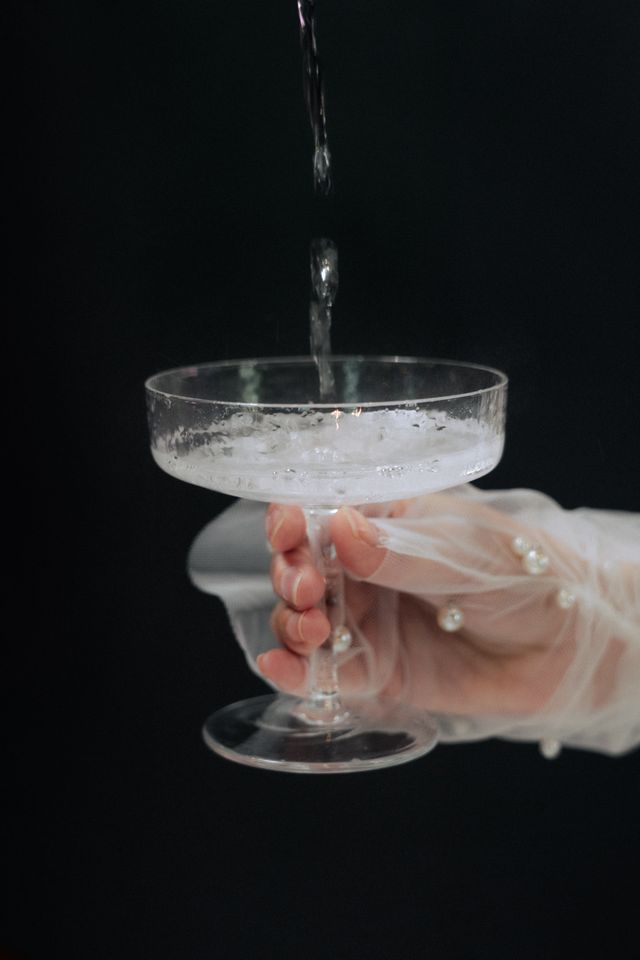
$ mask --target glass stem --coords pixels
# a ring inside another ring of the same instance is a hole
[[[330,517],[337,512],[337,508],[306,508],[305,512],[308,539],[314,564],[325,578],[326,588],[324,597],[318,606],[326,615],[331,625],[331,631],[325,642],[309,657],[309,690],[306,703],[302,707],[301,714],[307,722],[319,724],[341,723],[349,714],[341,702],[338,679],[337,654],[349,647],[352,639],[346,624],[343,569],[337,558],[330,531]]]

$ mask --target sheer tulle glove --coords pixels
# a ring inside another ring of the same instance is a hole
[[[554,741],[618,754],[640,741],[640,534],[637,516],[583,510],[567,512],[547,497],[532,491],[482,492],[468,486],[451,492],[393,504],[383,518],[344,508],[331,521],[337,554],[348,572],[347,603],[354,642],[341,661],[342,690],[395,697],[438,715],[442,740],[463,740],[494,736],[542,740],[551,753]],[[274,553],[271,568],[273,586],[282,599],[271,620],[281,647],[261,655],[257,665],[264,676],[284,691],[304,693],[307,655],[328,635],[329,623],[315,605],[323,594],[323,580],[309,562],[302,511],[272,505],[267,514],[267,530]]]

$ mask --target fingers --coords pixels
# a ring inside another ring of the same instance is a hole
[[[270,650],[256,659],[259,671],[278,688],[289,693],[303,693],[306,687],[307,669],[306,658],[326,640],[331,628],[325,613],[315,607],[325,594],[325,580],[313,565],[306,537],[305,516],[299,508],[271,504],[266,517],[267,536],[274,552],[271,567],[271,575],[274,588],[283,601],[276,608],[272,616],[272,628],[283,648]],[[365,578],[376,570],[387,552],[377,545],[378,537],[375,526],[358,512],[349,508],[342,508],[332,520],[332,537],[340,560],[353,575]],[[352,582],[349,586],[355,589],[361,585]]]
[[[257,657],[256,663],[263,676],[286,693],[302,695],[306,692],[308,667],[306,658],[327,638],[331,626],[321,610],[311,609],[298,613],[281,602],[272,614],[272,627],[283,647],[271,650]]]
[[[276,554],[273,558],[271,564],[271,578],[275,591],[285,602],[298,611],[302,611],[317,604],[323,596],[325,591],[325,583],[324,579],[317,569],[311,564],[308,550],[302,547],[283,554]]]
[[[308,666],[305,659],[285,649],[281,648],[271,650],[258,656],[256,662],[259,669],[263,676],[270,681],[281,690],[287,693],[302,695],[306,690]]]
[[[306,527],[304,515],[301,509],[297,507],[274,504],[270,504],[266,514],[265,523],[268,540],[275,551],[284,552],[295,549],[303,543],[306,537]]]
[[[304,516],[298,508],[275,506],[268,511],[267,527],[272,545],[279,548],[288,548],[274,554],[271,564],[271,576],[274,589],[284,602],[277,607],[272,618],[273,629],[280,642],[290,650],[302,656],[307,656],[327,638],[330,628],[329,622],[324,613],[314,608],[322,600],[325,590],[325,580],[311,562],[311,554],[306,542]],[[376,570],[384,558],[387,551],[377,546],[377,532],[373,524],[356,511],[345,507],[332,520],[332,536],[339,558],[356,578],[367,577]],[[357,583],[347,583],[350,610],[355,622],[359,622],[359,610],[353,611],[354,601],[358,599]]]
[[[308,656],[326,639],[330,631],[329,621],[323,612],[315,608],[308,609],[299,613],[282,603],[274,609],[271,620],[272,629],[280,642],[294,653],[303,656]]]
[[[272,623],[278,637],[285,647],[271,650],[257,657],[256,663],[263,676],[285,693],[303,696],[308,693],[308,655],[329,633],[329,623],[319,611],[312,610],[300,615],[281,604],[273,614]],[[340,662],[339,673],[340,688],[345,695],[375,691],[383,695],[394,696],[400,693],[402,675],[399,659],[393,658],[389,659],[385,644],[378,644],[378,624],[374,621],[367,626],[367,655],[348,656]],[[300,632],[304,636],[303,642],[296,635]],[[359,588],[363,585],[358,583],[352,585]]]
[[[282,602],[276,608],[272,616],[272,628],[283,647],[271,650],[257,657],[256,663],[263,676],[284,692],[301,695],[306,692],[308,667],[306,658],[326,639],[330,630],[330,623],[319,609],[308,609],[299,614]]]
[[[386,551],[378,545],[378,537],[375,525],[358,511],[350,507],[342,507],[332,520],[332,537],[340,560],[351,573],[358,577],[369,577],[376,571],[384,559]],[[302,548],[306,540],[306,527],[304,515],[301,509],[297,507],[271,504],[266,515],[266,529],[268,538],[273,550],[285,554]],[[275,589],[284,599],[288,598],[274,581]],[[292,582],[287,582],[284,587],[291,590]],[[288,561],[292,566],[292,557]]]
[[[348,571],[359,578],[368,578],[374,575],[384,561],[387,551],[379,545],[379,536],[375,525],[358,511],[350,507],[342,507],[332,519],[332,537],[339,559]]]

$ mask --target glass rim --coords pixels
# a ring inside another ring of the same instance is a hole
[[[244,358],[183,365],[157,372],[145,379],[144,388],[149,393],[173,400],[247,409],[337,409],[367,409],[383,407],[399,407],[418,404],[441,402],[478,396],[505,388],[510,380],[502,370],[482,364],[445,359],[395,355],[332,354],[326,358],[330,361],[357,361],[392,364],[396,363],[437,365],[477,370],[493,374],[497,377],[496,383],[473,390],[434,397],[417,397],[386,401],[382,400],[357,402],[299,402],[277,403],[254,401],[250,402],[207,398],[173,393],[154,386],[154,381],[186,371],[213,369],[219,370],[246,365],[268,364],[315,365],[314,359],[310,355]]]

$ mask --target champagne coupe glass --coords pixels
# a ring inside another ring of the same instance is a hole
[[[311,773],[331,773],[376,769],[405,762],[428,752],[437,742],[436,725],[427,713],[382,697],[341,697],[338,680],[338,659],[352,641],[344,599],[343,574],[330,538],[329,520],[340,506],[392,501],[438,491],[484,476],[498,463],[503,449],[507,378],[497,370],[468,363],[400,357],[335,356],[329,358],[331,395],[320,396],[318,370],[312,358],[250,359],[192,366],[156,374],[145,383],[153,458],[163,470],[182,480],[238,497],[300,505],[304,511],[313,559],[328,583],[323,605],[332,627],[329,638],[309,659],[309,689],[305,698],[273,693],[219,709],[206,722],[203,732],[206,743],[216,752],[236,762],[269,769]]]

